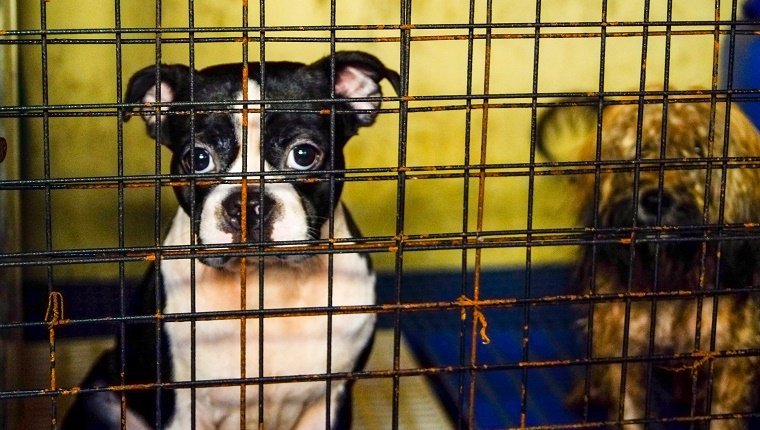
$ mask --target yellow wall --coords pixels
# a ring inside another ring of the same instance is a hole
[[[116,101],[116,50],[113,44],[49,44],[48,51],[49,104],[108,103]],[[115,175],[117,167],[117,120],[113,117],[50,118],[51,175],[57,177]],[[58,249],[118,246],[118,216],[115,189],[53,191],[53,248]],[[538,91],[598,90],[600,38],[549,38],[540,40]],[[467,41],[420,40],[411,45],[410,95],[452,95],[466,92]],[[463,178],[410,181],[406,184],[406,234],[462,231]],[[463,164],[465,112],[457,110],[410,114],[407,163],[412,166]],[[532,90],[534,45],[532,28],[493,31],[517,36],[492,40],[490,93],[526,93]],[[395,231],[396,182],[349,183],[344,196],[366,235],[392,235]],[[487,163],[527,162],[529,155],[531,110],[514,108],[489,110]],[[524,229],[527,224],[527,178],[488,178],[485,187],[485,230]],[[680,87],[711,84],[713,35],[674,36],[671,48],[670,84]],[[351,167],[397,166],[398,116],[384,114],[373,127],[362,131],[348,146],[348,162]],[[114,2],[98,0],[56,0],[47,2],[47,28],[112,28],[115,24]],[[626,90],[638,87],[642,40],[638,37],[608,38],[605,71],[605,90]],[[266,2],[266,25],[329,25],[329,0],[270,0]],[[540,177],[535,180],[534,227],[559,227],[572,225],[564,209],[569,198],[561,179]],[[130,189],[125,192],[125,245],[153,245],[153,190]],[[370,0],[337,0],[337,24],[398,24],[400,3]],[[141,124],[134,120],[124,127],[124,174],[151,174],[155,168],[154,149]],[[541,21],[599,21],[602,2],[587,0],[543,0]],[[467,23],[468,1],[413,1],[413,23]],[[240,0],[196,0],[195,26],[238,26],[242,24]],[[44,192],[36,191],[24,195],[24,239],[27,249],[45,249]],[[40,45],[21,46],[23,104],[42,104]],[[26,119],[23,144],[25,176],[33,178],[43,177],[42,119]],[[266,59],[310,62],[330,52],[327,43],[271,43],[266,44]],[[242,60],[241,42],[195,44],[195,67]],[[407,269],[457,268],[461,263],[461,251],[406,253],[404,263]],[[155,26],[155,3],[143,0],[121,1],[121,26],[147,28]],[[535,22],[535,2],[494,0],[493,22]],[[155,61],[155,46],[151,43],[122,45],[123,83],[138,69]],[[55,267],[55,279],[81,280],[112,279],[118,273],[115,265]],[[713,20],[713,0],[674,0],[673,20]],[[650,37],[646,81],[651,85],[663,80],[665,37]],[[399,43],[341,43],[338,49],[362,49],[377,55],[391,68],[399,68]],[[608,21],[640,21],[643,17],[643,1],[609,0]],[[483,255],[486,266],[520,265],[526,260],[524,248],[486,250]],[[188,26],[187,1],[163,0],[163,27]],[[473,92],[483,93],[484,40],[474,43]],[[573,249],[535,248],[532,259],[539,263],[568,261]],[[22,2],[20,28],[40,28],[39,2]],[[479,161],[483,111],[477,110],[472,113],[471,162]],[[186,44],[164,43],[162,61],[188,63],[189,48]],[[340,31],[337,36],[398,37],[397,30]],[[174,212],[173,193],[163,190],[163,225]],[[665,20],[666,0],[652,0],[651,20]],[[393,270],[393,254],[376,254],[373,259],[381,270]],[[478,182],[471,179],[470,228],[474,228]],[[466,34],[466,30],[414,31],[412,35]],[[475,22],[485,22],[485,1],[476,1]],[[258,2],[251,1],[250,25],[258,25]],[[127,275],[138,275],[144,268],[144,264],[127,264]],[[249,44],[250,60],[258,61],[259,45]],[[108,33],[90,36],[95,39],[112,39]],[[274,36],[299,36],[303,33],[278,33]],[[427,103],[462,105],[462,101]],[[598,28],[576,29],[571,31],[598,31]],[[328,36],[327,32],[313,32],[312,36]],[[152,37],[149,33],[125,37]],[[44,276],[44,271],[34,271],[33,276]],[[82,40],[84,36],[61,36]],[[421,101],[409,106],[426,106]],[[169,162],[164,151],[164,167]]]

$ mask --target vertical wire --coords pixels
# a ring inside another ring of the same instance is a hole
[[[195,429],[197,412],[196,407],[196,398],[197,392],[195,384],[197,377],[196,369],[197,365],[197,347],[196,338],[197,320],[195,316],[197,310],[196,305],[196,258],[190,257],[190,264],[190,374],[190,417],[191,429]],[[190,129],[190,159],[195,161],[196,121],[196,109],[192,104],[195,100],[195,57],[194,24],[194,0],[188,0],[188,26],[190,30],[188,36],[189,76],[189,100],[191,104],[189,111]],[[190,211],[190,247],[196,245],[196,238],[198,233],[195,221],[198,216],[195,204],[190,204]],[[196,195],[196,182],[194,166],[194,162],[191,163],[193,176],[190,180],[190,201],[194,203]]]
[[[658,202],[655,220],[655,226],[661,226],[662,220],[662,201],[665,178],[665,163],[667,158],[669,94],[671,56],[672,26],[673,17],[672,10],[672,0],[667,0],[665,35],[665,49],[661,124],[660,133],[661,133],[658,170],[658,185],[657,194]],[[650,308],[650,321],[647,353],[651,358],[655,353],[655,337],[657,322],[657,299],[652,297]],[[646,387],[644,405],[644,418],[649,419],[651,412],[651,396],[653,380],[653,361],[646,361]],[[660,263],[659,259],[661,248],[661,235],[658,230],[655,234],[655,244],[652,293],[657,293],[660,287],[659,283]]]
[[[119,178],[117,195],[118,217],[118,248],[122,250],[125,246],[124,183],[123,179],[124,173],[124,160],[123,153],[124,149],[123,122],[123,110],[119,107],[116,112],[117,125],[117,177]],[[125,302],[125,262],[121,259],[118,264],[119,278],[119,314],[122,319],[119,324],[120,377],[121,386],[125,384],[126,342],[126,325],[123,320],[126,315]],[[116,67],[116,101],[119,105],[123,102],[122,93],[122,33],[116,30],[115,35]],[[121,428],[126,430],[126,420],[127,408],[125,391],[120,391],[120,400]],[[121,30],[120,0],[114,0],[115,11],[114,15],[115,29]]]
[[[470,362],[471,370],[469,384],[468,421],[469,428],[474,428],[475,422],[475,401],[477,374],[475,370],[477,363],[477,344],[479,319],[476,315],[480,312],[477,303],[479,299],[481,279],[481,264],[482,250],[479,246],[475,251],[473,290],[473,316],[470,337]],[[484,207],[485,201],[485,188],[487,153],[489,106],[489,97],[484,97],[481,125],[481,136],[479,160],[480,167],[478,171],[478,195],[476,219],[476,233],[480,234],[483,230]],[[484,56],[484,75],[483,92],[485,96],[489,95],[490,87],[491,37],[492,30],[490,26],[492,19],[492,0],[487,0],[486,7],[486,20]]]
[[[266,105],[264,101],[266,98],[266,63],[265,59],[266,49],[266,33],[265,6],[266,0],[259,0],[259,23],[260,27],[259,34],[260,39],[259,46],[260,100],[259,106],[260,110],[259,153],[262,155],[259,162],[260,172],[264,170],[264,152],[266,109]],[[264,320],[263,316],[259,316],[258,321],[258,375],[260,378],[264,377]],[[258,290],[259,302],[258,310],[264,310],[264,256],[260,253],[258,259],[258,276],[259,286]],[[263,429],[264,411],[264,384],[260,382],[258,386],[258,426]],[[260,190],[260,204],[263,205],[263,199],[265,183],[263,176],[259,178]],[[260,237],[263,237],[263,222],[260,222]],[[247,55],[247,50],[243,53]],[[264,213],[263,209],[260,213]]]
[[[599,96],[597,108],[597,121],[594,165],[594,185],[592,225],[594,232],[600,228],[599,219],[602,150],[605,79],[606,50],[607,36],[608,0],[603,0],[601,5],[600,34],[600,62],[598,78],[599,84]],[[594,301],[588,300],[587,321],[586,358],[590,360],[594,354],[593,342],[594,324]],[[584,393],[583,416],[584,423],[589,421],[589,404],[591,385],[591,365],[587,363],[584,367]],[[591,245],[591,262],[589,270],[589,293],[592,298],[596,293],[596,260],[598,249],[594,240]],[[594,237],[598,238],[595,232]]]
[[[469,0],[469,20],[467,56],[466,89],[467,93],[465,116],[464,155],[463,190],[462,235],[463,244],[468,235],[469,229],[469,218],[470,174],[471,170],[469,166],[471,158],[470,153],[471,147],[470,143],[471,135],[472,111],[473,66],[474,34],[475,0]],[[464,429],[466,421],[463,415],[465,407],[465,396],[466,372],[460,370],[457,394],[457,414],[456,425],[459,430]],[[459,328],[459,362],[460,368],[464,368],[466,364],[466,335],[467,325],[466,320],[460,319]],[[460,296],[464,298],[467,294],[468,276],[468,250],[462,249],[462,256]]]
[[[720,15],[720,0],[716,0],[714,8],[713,57],[711,84],[710,117],[708,127],[708,146],[705,174],[704,206],[702,216],[703,225],[710,224],[711,210],[710,203],[712,199],[712,180],[713,160],[717,114],[717,100],[715,92],[718,85],[720,27],[719,29]],[[696,296],[695,323],[694,350],[698,352],[701,348],[702,315],[704,298],[701,294]],[[699,270],[699,283],[698,287],[701,291],[704,287],[704,275],[706,271],[706,261],[708,257],[708,241],[704,240],[701,244],[701,258]],[[690,417],[695,417],[698,399],[697,395],[698,383],[698,371],[692,371],[691,378],[692,397],[690,407]],[[708,238],[709,232],[705,229],[702,237]],[[695,428],[693,419],[690,425],[691,429]]]
[[[525,283],[524,294],[525,299],[531,298],[532,250],[531,244],[533,223],[533,209],[534,199],[536,138],[537,108],[540,54],[541,0],[537,0],[535,12],[535,29],[533,61],[531,113],[531,132],[528,177],[528,190],[526,240]],[[527,363],[530,358],[529,353],[530,306],[525,305],[523,309],[522,362]],[[523,367],[521,381],[521,399],[520,424],[524,427],[527,423],[528,375],[528,369]]]
[[[634,269],[635,262],[638,226],[637,217],[640,182],[641,150],[642,144],[643,120],[645,104],[646,76],[646,68],[648,56],[648,42],[650,11],[650,0],[645,0],[642,34],[641,66],[639,80],[639,95],[638,100],[636,136],[634,164],[634,177],[632,195],[632,228],[630,246],[629,269],[625,299],[625,312],[623,332],[623,341],[621,359],[621,373],[618,406],[618,422],[623,422],[625,415],[625,401],[628,369],[629,343],[630,339],[629,335],[632,303],[631,294],[635,278]]]
[[[161,107],[155,110],[156,120],[154,125],[155,135],[155,174],[157,178],[154,187],[154,208],[155,212],[154,233],[154,245],[156,249],[160,249],[161,243],[161,229],[160,225],[161,213],[161,181],[160,177],[162,168],[161,157]],[[155,394],[155,400],[157,407],[155,413],[155,428],[162,428],[163,414],[161,399],[162,391],[160,384],[163,377],[161,365],[163,358],[161,348],[161,335],[163,328],[160,320],[156,318],[155,323],[156,377],[155,383],[159,384]],[[161,101],[161,71],[160,67],[162,55],[161,33],[162,21],[162,0],[156,0],[155,19],[155,73],[156,99]],[[155,258],[155,272],[154,272],[156,315],[160,315],[163,308],[161,301],[161,258]]]
[[[394,314],[393,361],[392,416],[392,429],[399,429],[400,366],[401,316],[400,308],[403,271],[404,234],[407,144],[408,130],[408,101],[410,74],[412,6],[412,0],[400,0],[400,19],[401,23],[400,38],[400,83],[398,157],[397,161],[398,171],[396,205],[396,220],[395,233],[397,244],[397,250],[394,263],[395,283],[395,301],[397,308]]]
[[[47,4],[45,0],[40,0],[41,58],[42,103],[43,139],[43,162],[44,178],[46,182],[45,189],[45,247],[48,252],[53,250],[52,229],[52,196],[50,183],[51,177],[51,166],[49,113],[47,109],[49,105],[48,60],[47,43]],[[51,327],[50,332],[49,355],[49,362],[50,390],[57,390],[56,377],[56,353],[54,331]],[[48,297],[52,297],[54,290],[53,264],[46,264]],[[50,427],[53,430],[57,428],[56,418],[57,414],[57,396],[51,396]]]
[[[249,56],[248,47],[248,0],[242,0],[242,25],[244,29],[242,36],[242,54],[241,83],[243,103],[241,113],[241,135],[242,139],[241,144],[242,167],[241,178],[241,213],[240,217],[241,243],[246,243],[248,239],[247,203],[249,198],[248,193],[248,142],[251,137],[248,132],[249,118],[249,109],[247,101],[250,97],[248,89],[249,74],[248,63]],[[239,425],[241,430],[245,430],[247,418],[247,385],[243,382],[247,375],[247,316],[243,314],[240,318],[240,384]],[[244,255],[240,260],[239,266],[240,278],[240,310],[244,311],[247,307],[247,259]],[[260,209],[259,232],[259,238],[263,240],[263,221],[264,211]],[[263,177],[260,178],[261,185],[258,204],[263,208]],[[262,279],[264,271],[262,257],[259,257],[259,279]],[[263,172],[263,152],[260,152],[259,172]],[[259,350],[259,357],[260,367],[263,367],[263,351]],[[263,345],[263,328],[259,333],[259,339]],[[263,292],[263,282],[259,282],[259,290]],[[259,417],[260,423],[263,418],[260,413]],[[262,300],[260,307],[264,306]],[[263,377],[263,372],[258,375]]]
[[[328,206],[330,211],[328,218],[328,249],[332,251],[335,237],[334,226],[334,208],[336,199],[335,192],[334,164],[336,147],[335,142],[336,135],[335,90],[335,82],[336,72],[335,63],[336,41],[336,33],[334,29],[336,25],[336,0],[330,0],[330,7],[330,75],[329,79],[330,91],[329,142],[330,148],[329,169],[330,173],[328,178],[329,188],[329,202]],[[327,306],[328,310],[326,314],[326,371],[325,414],[325,428],[331,428],[331,404],[332,382],[331,372],[332,364],[332,346],[333,315],[331,308],[333,304],[334,253],[330,251],[327,256],[328,261],[327,270]]]
[[[726,70],[726,93],[725,118],[721,168],[721,177],[717,224],[719,227],[725,223],[725,206],[727,174],[727,158],[729,153],[730,131],[730,122],[732,99],[734,70],[736,35],[736,27],[733,23],[737,21],[737,1],[732,1],[731,19],[732,23],[730,26],[728,56]],[[707,416],[712,416],[712,404],[714,368],[714,360],[708,359],[707,366],[705,403],[704,408]],[[716,351],[717,324],[720,295],[712,294],[712,309],[709,348],[711,353]],[[714,288],[720,289],[720,258],[722,254],[722,243],[719,239],[716,243],[715,262]],[[713,72],[713,90],[717,85],[716,65],[719,52],[718,46],[719,39],[715,40]]]

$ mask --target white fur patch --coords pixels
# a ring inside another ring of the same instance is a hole
[[[233,235],[220,229],[220,222],[224,216],[221,204],[227,196],[235,190],[239,191],[239,187],[224,184],[218,186],[209,194],[204,202],[200,216],[199,233],[200,240],[204,244],[227,244],[232,242],[234,238]]]
[[[279,183],[277,184],[265,184],[265,191],[268,196],[273,198],[278,204],[278,212],[272,225],[271,241],[288,241],[305,240],[309,238],[308,233],[308,225],[306,217],[306,212],[299,196],[292,184]]]
[[[247,131],[244,143],[243,128],[243,119],[242,114],[243,104],[231,106],[235,111],[232,115],[236,133],[237,140],[243,145],[247,146],[246,169],[249,172],[256,172],[260,171],[260,155],[259,151],[260,141],[260,113],[251,110],[261,109],[259,104],[248,105],[247,120]],[[261,99],[261,91],[260,86],[256,81],[249,79],[247,91],[247,100],[257,100]],[[242,172],[242,150],[235,162],[240,162],[239,166],[233,165],[228,171],[238,171]],[[239,100],[244,100],[242,91],[235,96]],[[267,170],[267,166],[265,166],[265,171]]]

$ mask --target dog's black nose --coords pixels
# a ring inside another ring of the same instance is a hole
[[[259,237],[260,227],[262,222],[266,225],[266,221],[270,216],[273,205],[273,200],[265,195],[262,197],[258,190],[249,190],[246,197],[246,220],[248,240],[254,240]],[[243,213],[241,204],[242,196],[240,192],[235,192],[226,197],[222,202],[222,207],[224,211],[224,219],[226,226],[234,233],[241,233],[241,221]]]
[[[673,207],[673,199],[668,193],[663,191],[661,195],[655,188],[654,190],[648,190],[643,192],[639,200],[639,213],[641,217],[648,221],[655,221],[659,210],[661,220],[666,218]]]

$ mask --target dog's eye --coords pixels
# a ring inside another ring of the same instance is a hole
[[[213,158],[207,149],[196,146],[193,151],[188,150],[185,154],[183,160],[183,166],[186,171],[196,173],[207,173],[215,169],[215,164]]]
[[[300,143],[291,148],[286,160],[286,167],[297,170],[307,170],[312,169],[319,165],[322,158],[322,151],[315,145],[311,143]]]

